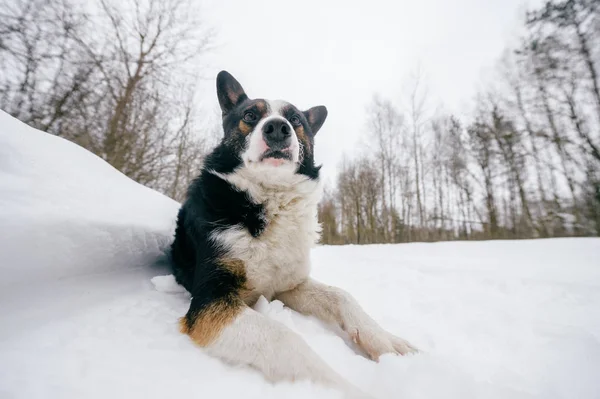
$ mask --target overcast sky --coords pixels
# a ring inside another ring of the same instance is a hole
[[[226,69],[240,81],[250,97],[287,100],[302,109],[321,104],[326,105],[329,111],[328,119],[316,138],[316,160],[323,163],[326,178],[333,181],[336,166],[344,153],[356,152],[368,139],[365,135],[365,109],[374,93],[379,93],[401,104],[407,93],[406,82],[412,72],[419,68],[425,73],[431,104],[443,104],[445,108],[459,114],[465,113],[476,90],[488,76],[505,48],[518,35],[524,10],[539,2],[535,0],[438,0],[384,1],[380,0],[346,1],[286,1],[280,0],[230,1],[208,0],[203,3],[204,17],[217,31],[217,48],[211,56],[206,75],[214,77],[219,70]],[[201,83],[199,95],[206,107],[217,107],[214,80]]]

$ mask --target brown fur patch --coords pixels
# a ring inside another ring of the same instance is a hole
[[[309,140],[304,130],[303,126],[297,126],[299,127],[295,127],[296,134],[298,138],[298,140],[302,143],[305,152],[310,153],[311,149]]]
[[[232,273],[235,276],[244,280],[246,279],[245,268],[244,262],[242,260],[235,258],[220,258],[218,264]]]
[[[259,296],[247,283],[246,278],[245,266],[242,260],[234,258],[224,258],[219,260],[219,264],[224,268],[231,272],[235,276],[243,283],[238,292],[239,297],[241,298],[243,302],[250,306],[252,306],[257,300]]]
[[[184,316],[179,321],[181,332],[190,336],[195,343],[203,347],[210,345],[219,335],[224,328],[231,323],[235,318],[245,307],[243,301],[236,296],[232,295],[232,297],[214,302],[196,314],[193,321],[190,325]]]
[[[256,107],[259,112],[263,117],[266,112],[267,112],[268,106],[267,108],[267,103],[261,100],[256,102]]]
[[[238,128],[243,135],[245,136],[249,134],[252,130],[253,128],[247,124],[242,120],[240,120],[238,126]]]
[[[219,267],[229,272],[235,279],[237,288],[233,289],[230,293],[206,306],[191,316],[182,317],[179,321],[181,332],[190,336],[194,342],[203,347],[210,345],[219,335],[224,328],[233,321],[238,314],[246,307],[245,303],[245,298],[249,296],[252,291],[246,287],[246,275],[244,261],[234,258],[222,258],[217,261]]]

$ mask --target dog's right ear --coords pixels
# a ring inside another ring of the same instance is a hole
[[[217,92],[219,103],[224,117],[227,114],[237,105],[248,98],[239,82],[230,74],[226,71],[221,71],[217,76]]]

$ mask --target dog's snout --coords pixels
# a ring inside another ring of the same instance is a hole
[[[263,127],[263,132],[265,140],[268,145],[279,145],[284,144],[290,141],[291,131],[290,127],[285,120],[281,119],[274,119],[265,123]]]

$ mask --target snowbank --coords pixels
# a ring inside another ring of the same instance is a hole
[[[157,255],[170,239],[178,204],[165,196],[134,182],[92,153],[68,141],[30,128],[0,111],[0,219],[2,226],[0,233],[0,252],[2,256],[4,277],[0,283],[2,289],[34,280],[59,279],[69,276],[129,268],[141,265]]]
[[[94,284],[87,286],[68,282],[80,276],[98,275],[98,284],[104,278],[108,289],[116,293],[124,283],[106,278],[108,272],[131,273],[140,268],[151,274],[148,265],[154,263],[171,240],[178,203],[129,179],[97,156],[71,142],[33,129],[0,111],[0,269],[0,318],[12,314],[11,327],[0,328],[0,339],[22,327],[36,325],[41,321],[52,320],[56,317],[43,306],[50,301],[52,306],[60,305],[62,312],[80,309],[82,302],[102,301],[105,297]]]
[[[271,385],[253,370],[231,367],[205,355],[177,330],[176,319],[186,312],[189,298],[168,278],[155,262],[171,238],[178,204],[129,180],[100,159],[73,144],[28,128],[0,111],[0,398],[157,398],[177,396],[212,398],[340,398],[339,393],[306,382]],[[331,247],[318,247],[313,253],[314,277],[349,290],[382,326],[422,348],[427,353],[408,357],[385,356],[376,364],[357,355],[339,338],[315,320],[298,315],[277,302],[260,301],[255,309],[299,332],[332,367],[376,398],[600,398],[600,239],[563,239],[554,240]]]

